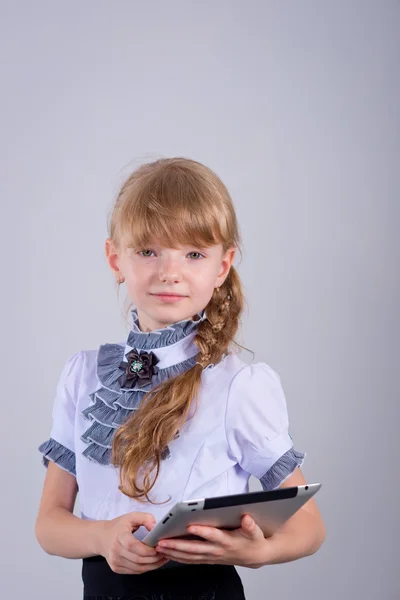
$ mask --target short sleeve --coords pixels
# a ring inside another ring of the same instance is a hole
[[[45,467],[47,467],[50,460],[54,462],[60,467],[76,476],[75,446],[74,439],[74,428],[75,422],[76,406],[82,369],[83,357],[83,353],[79,352],[68,358],[62,369],[60,377],[57,385],[55,398],[53,403],[52,420],[52,426],[49,439],[40,445],[38,449],[43,456],[42,460]]]
[[[227,403],[225,427],[230,456],[246,471],[259,479],[264,490],[271,490],[277,488],[299,467],[303,464],[306,455],[294,449],[292,439],[289,433],[289,424],[286,400],[279,375],[265,363],[257,363],[243,368],[236,374],[231,383]]]

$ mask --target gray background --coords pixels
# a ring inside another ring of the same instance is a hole
[[[80,562],[45,555],[34,538],[34,525],[44,474],[36,448],[49,435],[53,397],[62,364],[71,353],[125,338],[122,296],[119,301],[103,254],[107,215],[122,179],[143,160],[181,154],[201,161],[215,170],[228,186],[236,204],[246,250],[240,269],[248,300],[241,341],[281,374],[288,402],[292,434],[297,448],[309,453],[303,469],[308,480],[324,483],[317,498],[329,535],[318,554],[296,562],[253,571],[240,569],[248,598],[393,600],[399,598],[398,553],[399,517],[398,420],[399,291],[398,268],[399,202],[400,4],[397,0],[355,1],[253,1],[151,2],[90,0],[61,2],[0,1],[1,86],[0,107],[1,130],[2,286],[2,390],[1,597],[69,600],[81,597]]]

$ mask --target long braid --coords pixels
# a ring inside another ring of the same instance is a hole
[[[239,326],[239,317],[243,308],[243,299],[239,277],[234,267],[231,267],[228,276],[223,284],[220,288],[215,289],[213,294],[206,308],[207,319],[200,324],[195,338],[194,343],[198,346],[200,351],[199,362],[204,368],[210,364],[215,364],[219,362],[223,356],[229,349],[231,343],[236,343],[234,339]]]
[[[239,345],[234,339],[237,332],[244,301],[240,279],[234,267],[231,267],[224,284],[214,292],[206,308],[207,318],[199,324],[194,341],[199,349],[198,364],[182,374],[167,380],[146,394],[135,414],[116,431],[113,441],[113,465],[121,467],[121,484],[119,489],[125,494],[140,501],[148,501],[155,504],[148,495],[155,484],[159,473],[163,452],[168,445],[176,436],[185,421],[193,400],[197,402],[202,376],[203,369],[209,365],[218,363],[230,349],[231,344]],[[142,483],[138,481],[139,470],[142,475]],[[155,472],[154,478],[149,477]]]

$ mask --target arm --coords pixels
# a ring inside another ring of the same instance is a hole
[[[265,540],[265,552],[262,561],[263,565],[283,563],[295,560],[313,554],[319,549],[326,537],[326,531],[324,523],[314,499],[312,498],[300,509],[271,537]],[[307,483],[302,473],[300,467],[279,487],[282,488],[303,485]]]
[[[134,512],[109,520],[87,521],[72,515],[78,489],[75,477],[52,462],[48,466],[40,507],[35,529],[38,542],[47,553],[73,559],[101,555],[105,557],[110,567],[114,572],[124,574],[138,574],[157,569],[164,565],[168,560],[151,548],[136,540],[132,534],[143,524],[149,531],[156,522],[150,513]]]
[[[315,502],[311,499],[289,519],[279,531],[267,538],[259,527],[251,517],[243,516],[241,528],[231,531],[223,530],[213,527],[198,525],[189,527],[188,532],[202,537],[205,541],[191,541],[175,538],[160,541],[156,549],[172,560],[189,564],[203,563],[210,564],[231,564],[253,568],[259,568],[266,565],[275,564],[292,561],[316,552],[325,538],[325,528]],[[279,487],[289,487],[306,483],[298,467],[296,471]]]
[[[40,506],[35,527],[36,538],[43,549],[46,553],[72,559],[83,558],[100,554],[100,535],[104,525],[105,521],[87,521],[79,518],[72,514],[77,496],[78,488],[75,477],[52,462],[50,462],[46,474]]]

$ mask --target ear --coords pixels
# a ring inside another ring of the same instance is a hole
[[[111,238],[107,238],[105,245],[105,252],[107,261],[111,270],[116,276],[120,274],[123,275],[119,267],[119,254],[115,242]]]
[[[236,247],[232,247],[227,250],[222,259],[220,272],[216,281],[215,287],[221,287],[228,275],[234,260],[236,252]]]

